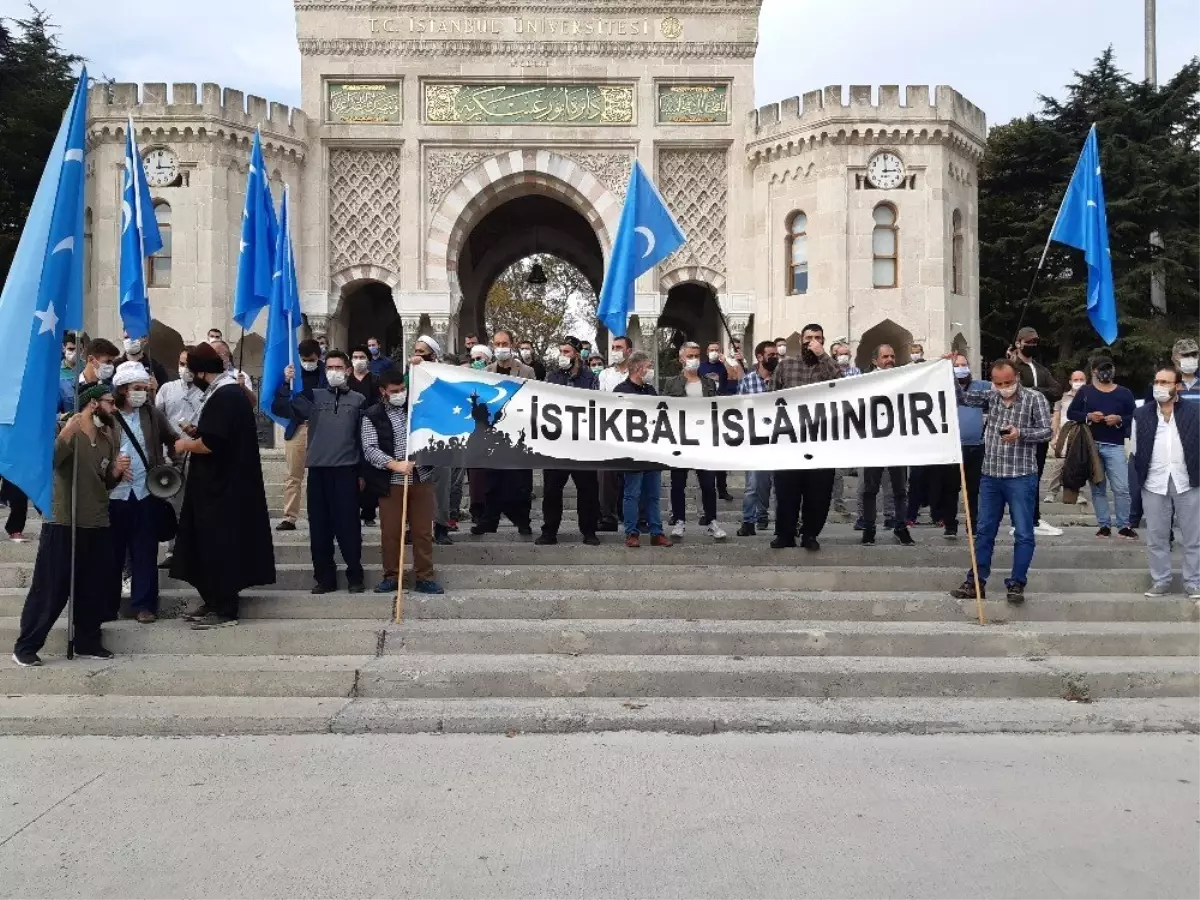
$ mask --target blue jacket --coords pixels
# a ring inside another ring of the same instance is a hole
[[[369,370],[372,375],[379,376],[385,372],[396,367],[395,362],[389,357],[381,354],[379,357],[371,358],[369,362]]]
[[[272,403],[272,412],[281,418],[287,418],[289,422],[285,429],[285,440],[291,440],[295,435],[302,421],[295,416],[291,401],[292,397],[290,386],[285,380],[280,386]],[[304,396],[311,403],[313,399],[313,392],[314,388],[327,390],[328,386],[323,365],[318,364],[317,369],[313,372],[300,371],[302,388],[297,396]]]
[[[1183,400],[1175,402],[1172,421],[1180,436],[1191,487],[1200,489],[1200,404]],[[1158,403],[1147,403],[1135,411],[1133,419],[1136,432],[1136,450],[1132,460],[1140,483],[1144,484],[1147,477],[1158,426]]]
[[[574,374],[569,370],[556,369],[548,372],[545,379],[546,383],[585,389],[599,390],[599,381],[597,375],[591,371],[589,367],[581,365],[578,372]]]
[[[966,406],[960,401],[957,408],[959,421],[960,437],[960,445],[965,446],[979,446],[983,445],[984,409]],[[972,381],[967,388],[968,391],[982,391],[991,389],[991,382],[984,381]]]

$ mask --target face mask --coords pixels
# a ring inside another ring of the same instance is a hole
[[[1081,389],[1085,386],[1086,382],[1080,381],[1071,381],[1071,387],[1073,391],[1077,391]]]
[[[687,371],[694,371],[698,370],[700,363],[699,359],[692,358],[685,360],[684,366]]]
[[[326,375],[329,386],[333,388],[339,388],[345,385],[347,378],[347,373],[343,370],[327,370]]]
[[[910,360],[913,362],[919,362],[923,360],[923,353],[910,353]]]
[[[110,381],[115,373],[115,366],[111,363],[102,363],[97,368],[97,374],[100,381]]]
[[[619,365],[624,362],[625,356],[624,351],[620,350],[611,350],[610,357],[613,365]]]
[[[301,368],[307,372],[312,372],[316,370],[318,366],[318,362],[314,360],[312,361],[305,361],[301,360]]]
[[[500,361],[507,361],[512,358],[513,352],[510,347],[499,347],[494,349],[495,358]]]
[[[1190,357],[1182,357],[1179,362],[1180,370],[1185,374],[1191,375],[1195,373],[1200,366],[1200,358],[1192,356]]]
[[[368,349],[371,356],[377,357],[380,352],[379,347],[375,346],[369,346]]]
[[[559,368],[565,370],[570,369],[573,364],[572,358],[568,356],[564,356],[560,355],[558,359],[558,364]]]
[[[487,364],[485,359],[480,358],[472,360],[471,364],[471,368],[477,370],[481,370],[485,368]]]
[[[397,394],[389,394],[388,399],[389,404],[394,407],[403,407],[407,401],[407,392],[402,392]]]
[[[603,372],[603,366],[594,365],[590,367],[592,372],[598,375]]]
[[[642,377],[644,382],[652,382],[655,377],[655,370],[651,368],[645,371]]]
[[[954,374],[957,379],[968,379],[971,375],[971,371],[969,367],[954,367]]]
[[[1170,388],[1155,385],[1152,390],[1153,396],[1156,402],[1163,403],[1169,402],[1172,396],[1172,392]]]
[[[779,357],[785,357],[787,354],[787,348],[785,344],[778,344],[776,348]]]
[[[179,379],[186,384],[192,383],[194,375],[187,367],[179,367],[178,371]]]
[[[533,357],[533,353],[531,349],[527,348],[522,348],[520,352],[521,358],[527,363],[531,361]]]
[[[143,343],[140,339],[125,339],[123,343],[126,354],[135,356],[141,353]]]
[[[1025,356],[1030,359],[1036,358],[1040,347],[1036,344],[1032,345],[1023,345],[1022,351]]]
[[[587,348],[580,349],[580,355],[582,359],[587,360],[590,356],[591,351]]]
[[[1007,399],[1013,397],[1017,391],[1019,385],[1014,385],[1004,388],[997,388],[995,389],[1003,398]]]
[[[67,363],[73,364],[76,361],[77,351],[73,350],[66,350],[63,355],[64,359]]]
[[[776,357],[764,359],[762,365],[765,370],[772,373],[777,369],[780,360]]]
[[[145,404],[148,395],[147,391],[141,390],[137,391],[131,391],[127,394],[127,398],[130,404],[134,409],[139,408]]]
[[[351,362],[353,367],[356,372],[363,372],[367,370],[369,363],[366,359],[356,359]]]
[[[709,362],[714,363],[718,361],[719,355],[718,351],[708,351],[708,358]]]
[[[839,354],[837,357],[837,364],[843,367],[848,366],[850,362],[850,356],[845,354]]]
[[[1103,369],[1096,372],[1096,377],[1099,382],[1105,384],[1111,383],[1113,381],[1115,373],[1113,369]]]

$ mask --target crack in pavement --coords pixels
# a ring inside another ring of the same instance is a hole
[[[21,833],[26,830],[66,801],[101,778],[105,773],[101,772],[57,801],[48,808],[4,839],[0,841],[0,848],[2,848]]]

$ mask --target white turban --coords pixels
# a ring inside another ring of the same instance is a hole
[[[490,348],[486,345],[480,344],[476,344],[470,350],[472,358],[482,358],[490,361],[493,357],[493,354]]]
[[[442,352],[440,346],[433,338],[426,335],[419,336],[416,342],[423,343],[434,353],[435,357],[441,358]]]
[[[152,380],[150,374],[142,363],[133,361],[126,361],[117,367],[113,380],[113,388],[119,388],[128,384],[141,383],[148,383]]]

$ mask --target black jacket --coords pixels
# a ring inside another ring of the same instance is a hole
[[[667,379],[664,383],[662,394],[664,396],[683,398],[688,396],[686,390],[687,380],[684,374],[680,374]],[[701,376],[698,380],[702,387],[702,397],[706,398],[718,395],[720,393],[718,385],[713,379]]]
[[[1060,400],[1064,392],[1062,387],[1047,367],[1043,366],[1037,360],[1027,363],[1018,357],[1014,366],[1020,378],[1022,386],[1036,390],[1044,396],[1051,407]],[[1037,384],[1033,383],[1035,371]]]

